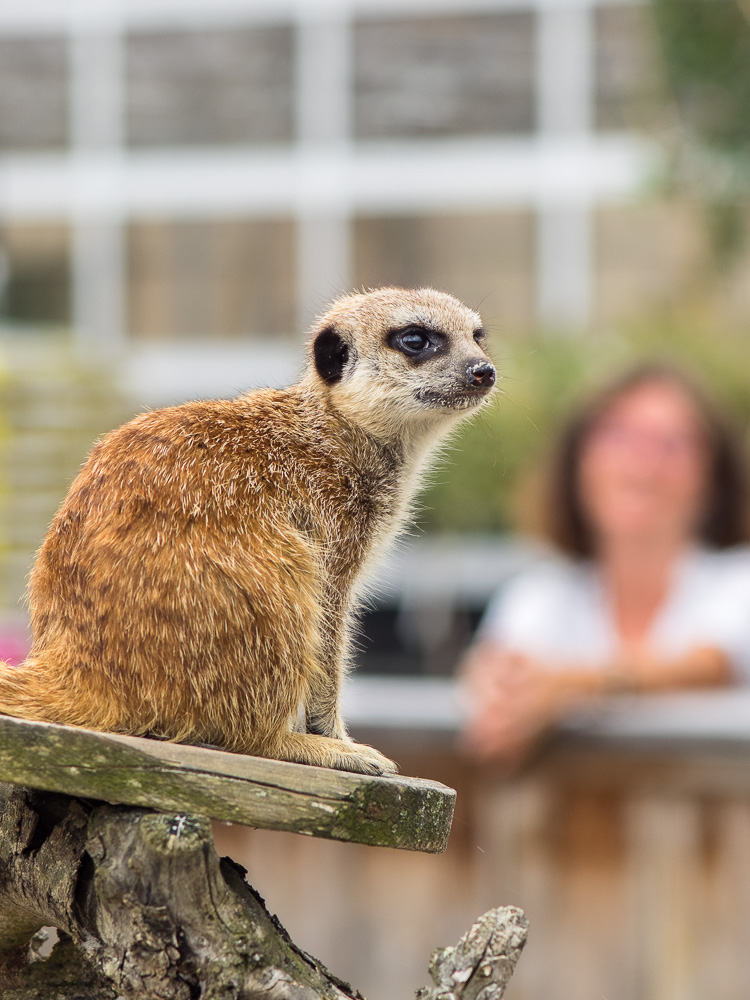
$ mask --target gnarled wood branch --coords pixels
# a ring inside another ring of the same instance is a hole
[[[102,804],[11,786],[0,786],[0,953],[0,992],[5,1000],[191,1000],[360,1000],[360,994],[295,946],[258,894],[244,881],[244,868],[216,855],[208,821],[199,817]],[[420,1000],[495,1000],[501,996],[523,943],[526,928],[519,910],[487,913],[454,948],[436,953],[430,968],[437,987],[419,993]],[[19,969],[30,937],[42,926],[56,926],[65,936],[47,960]]]
[[[4,786],[0,830],[0,950],[18,949],[40,926],[55,926],[71,937],[84,961],[80,964],[87,981],[97,972],[100,995],[136,1000],[191,1000],[223,1000],[258,997],[301,1000],[360,1000],[360,995],[295,946],[255,892],[243,881],[244,870],[215,853],[208,819],[103,805],[93,806],[75,799]],[[11,997],[12,973],[8,973],[3,997]],[[30,969],[38,979],[40,966]]]
[[[430,964],[430,973],[436,985],[418,990],[415,1000],[501,1000],[526,941],[528,922],[521,910],[514,907],[505,907],[491,910],[480,918],[461,939],[456,946],[435,951]]]

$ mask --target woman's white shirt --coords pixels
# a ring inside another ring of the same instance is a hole
[[[480,628],[480,637],[511,651],[523,653],[554,666],[578,665],[604,669],[611,661],[619,645],[608,596],[594,562],[574,562],[550,559],[515,578],[491,601]],[[669,595],[653,621],[647,640],[651,653],[665,659],[676,658],[699,646],[714,646],[727,654],[738,681],[750,682],[750,546],[719,551],[695,547],[677,563]]]

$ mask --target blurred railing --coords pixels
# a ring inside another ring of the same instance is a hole
[[[453,672],[457,660],[471,640],[488,602],[513,576],[550,553],[540,545],[509,536],[430,535],[405,538],[380,566],[371,582],[358,636],[356,662],[358,672],[375,675],[447,676]]]
[[[747,995],[750,969],[747,929],[750,924],[750,692],[742,690],[609,700],[598,711],[572,716],[521,771],[504,776],[498,768],[480,769],[462,758],[454,743],[462,712],[454,684],[446,679],[368,679],[351,681],[344,700],[353,733],[396,758],[405,773],[427,775],[455,786],[459,794],[451,842],[445,856],[430,857],[236,829],[218,830],[219,847],[249,866],[249,876],[301,946],[320,956],[339,974],[358,983],[369,1000],[408,996],[424,977],[424,961],[436,943],[448,943],[471,917],[500,902],[523,906],[531,921],[530,939],[507,1000],[738,1000]]]

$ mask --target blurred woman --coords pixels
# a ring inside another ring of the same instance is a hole
[[[717,686],[750,680],[750,550],[738,546],[747,540],[748,476],[742,449],[720,413],[694,384],[670,366],[650,365],[633,370],[602,390],[572,421],[562,435],[549,474],[543,515],[545,535],[572,559],[542,564],[516,579],[491,604],[465,666],[475,708],[466,736],[470,750],[479,758],[519,759],[543,730],[569,708],[605,693]]]

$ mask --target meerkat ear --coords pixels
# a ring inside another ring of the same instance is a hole
[[[313,352],[316,369],[321,378],[328,384],[334,384],[341,379],[344,367],[349,359],[350,348],[333,326],[329,326],[320,332],[315,339],[313,345]]]

